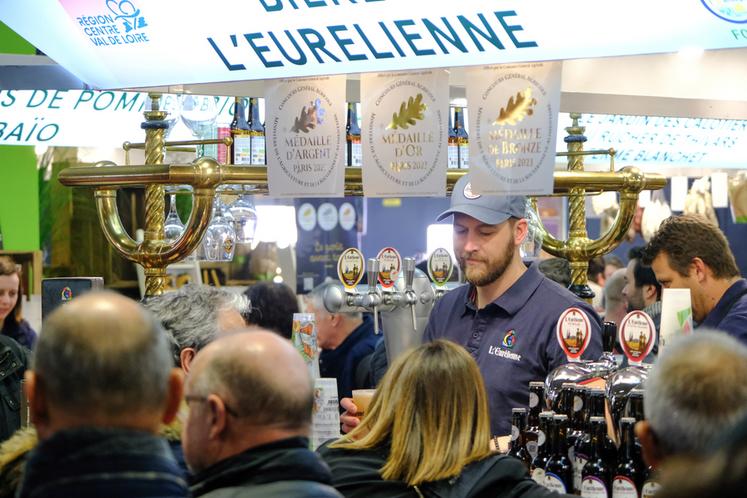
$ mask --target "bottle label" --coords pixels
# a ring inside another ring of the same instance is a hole
[[[566,487],[563,481],[560,477],[555,474],[551,472],[545,472],[545,477],[544,486],[548,489],[562,494],[566,494]]]
[[[612,498],[639,498],[635,484],[629,477],[619,475],[614,478],[612,485]]]
[[[456,144],[448,144],[448,168],[459,168],[459,164],[458,147]]]
[[[593,498],[609,498],[608,491],[603,481],[597,477],[593,476],[588,476],[583,479],[580,490],[582,497]]]
[[[532,459],[536,458],[538,450],[538,445],[536,441],[527,441],[526,444],[526,448],[530,455]]]
[[[219,144],[217,150],[217,155],[216,160],[221,164],[226,164],[228,160],[228,147],[222,144]],[[230,128],[226,127],[219,127],[217,130],[217,138],[220,139],[228,137],[231,135]]]
[[[256,165],[265,165],[265,136],[251,136],[251,164]]]
[[[532,470],[531,477],[533,480],[539,484],[544,485],[545,483],[545,473],[544,469],[538,468],[536,468]]]
[[[468,143],[464,143],[459,145],[459,168],[465,169],[469,167],[469,147]]]
[[[351,166],[355,166],[359,167],[362,166],[362,145],[360,141],[351,143]]]
[[[574,396],[573,403],[573,410],[574,412],[578,412],[582,410],[583,408],[583,401],[580,396]]]
[[[248,136],[234,135],[234,139],[233,152],[234,150],[233,164],[251,164],[251,137]]]
[[[539,396],[535,393],[530,391],[529,396],[529,407],[532,408],[538,406],[539,402]]]
[[[659,492],[660,488],[660,484],[656,481],[648,481],[644,483],[642,489],[641,498],[652,498]]]
[[[511,440],[512,442],[517,440],[519,438],[520,432],[518,427],[514,425],[512,425],[511,428]]]
[[[574,489],[580,490],[582,485],[582,470],[584,466],[588,461],[588,458],[584,455],[580,453],[574,453],[574,457],[572,460],[573,464],[574,476]]]
[[[546,437],[544,432],[540,430],[538,433],[538,437],[537,441],[538,447],[544,445],[546,440]]]

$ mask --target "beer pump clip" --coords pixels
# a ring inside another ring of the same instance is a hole
[[[558,342],[560,346],[566,355],[569,362],[578,362],[590,343],[591,335],[591,324],[589,318],[583,310],[577,307],[570,307],[561,314],[558,320],[556,328],[556,334]]]
[[[337,265],[338,278],[343,286],[345,295],[343,301],[338,300],[337,306],[344,304],[351,307],[361,305],[362,297],[358,292],[356,288],[357,284],[361,281],[364,271],[364,258],[362,253],[356,248],[348,248],[340,255]]]
[[[639,310],[635,310],[630,312],[622,319],[618,334],[618,339],[624,354],[628,359],[629,365],[641,365],[644,360],[651,352],[656,341],[656,329],[653,321],[649,315],[643,311]]]
[[[433,283],[436,301],[439,299],[449,290],[445,287],[452,274],[454,266],[450,253],[445,248],[436,248],[428,259],[427,265],[428,275]]]

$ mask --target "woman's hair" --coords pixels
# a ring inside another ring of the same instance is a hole
[[[401,480],[412,486],[458,476],[466,465],[490,455],[490,431],[487,398],[481,374],[475,361],[462,347],[445,340],[436,340],[405,353],[392,364],[376,391],[368,411],[359,426],[330,446],[343,449],[362,450],[390,444],[390,450],[386,463],[381,469],[382,478],[388,480]]]
[[[9,315],[5,318],[4,323],[0,323],[0,331],[10,327],[15,328],[19,325],[22,319],[22,306],[23,280],[20,268],[10,257],[4,256],[0,256],[0,276],[18,275],[19,280],[18,295],[15,306]]]
[[[292,338],[292,330],[293,314],[299,312],[299,304],[295,293],[288,285],[265,281],[256,284],[248,288],[244,293],[249,299],[251,303],[251,308],[249,312],[243,315],[248,325],[254,325],[271,330],[288,339]]]

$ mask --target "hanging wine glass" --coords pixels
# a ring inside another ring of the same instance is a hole
[[[543,238],[541,224],[535,205],[529,198],[527,198],[525,211],[528,224],[528,232],[523,243],[520,245],[520,253],[524,261],[536,261],[540,256],[542,248]]]
[[[251,197],[244,192],[239,196],[229,209],[234,219],[234,224],[236,235],[236,243],[241,244],[252,244],[256,231],[258,217],[254,203]]]
[[[207,229],[201,245],[202,247],[202,254],[207,261],[232,261],[234,256],[236,236],[233,223],[229,223],[227,219],[223,216],[223,210],[218,195],[213,204],[213,217]]]
[[[176,194],[172,191],[166,190],[169,195],[169,199],[170,203],[169,207],[169,211],[164,223],[164,240],[171,244],[175,243],[181,236],[185,229],[185,227],[178,214],[176,207]],[[186,261],[192,261],[196,258],[194,252],[182,259]]]

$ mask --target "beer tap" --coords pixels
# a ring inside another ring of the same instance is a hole
[[[403,264],[405,287],[404,295],[406,304],[410,306],[412,317],[413,330],[417,330],[416,312],[415,307],[418,301],[417,295],[413,289],[413,285],[416,263],[414,258],[404,258]]]
[[[366,268],[368,283],[368,291],[363,297],[361,304],[367,309],[373,310],[374,330],[375,335],[379,334],[378,308],[382,301],[382,298],[378,290],[377,285],[379,270],[379,261],[374,258],[369,258],[366,264]]]

